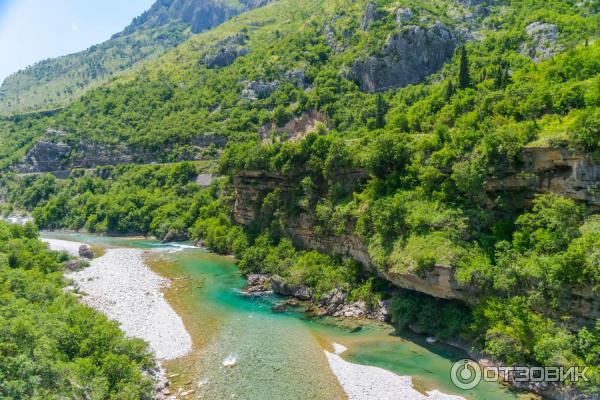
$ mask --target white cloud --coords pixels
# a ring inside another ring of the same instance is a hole
[[[79,26],[76,22],[72,22],[71,26],[71,30],[75,32],[79,31]]]

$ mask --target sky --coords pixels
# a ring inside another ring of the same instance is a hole
[[[78,52],[108,39],[128,25],[132,19],[150,7],[156,0],[0,0],[0,83],[9,75],[27,66],[44,59]]]

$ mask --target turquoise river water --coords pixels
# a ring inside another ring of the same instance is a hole
[[[172,287],[166,291],[166,297],[182,318],[194,341],[194,351],[189,356],[167,363],[166,367],[173,380],[173,388],[193,389],[198,397],[204,399],[292,400],[299,399],[331,400],[346,398],[343,391],[327,364],[323,349],[332,351],[332,343],[341,343],[349,349],[342,357],[348,361],[383,368],[401,375],[412,375],[415,388],[423,392],[434,389],[476,400],[504,400],[530,398],[530,395],[519,395],[496,383],[483,383],[473,390],[465,391],[455,388],[450,379],[451,363],[466,357],[463,352],[442,344],[428,344],[423,338],[415,336],[396,337],[389,326],[367,321],[338,320],[331,318],[308,318],[300,309],[288,309],[284,312],[273,312],[273,306],[281,303],[285,300],[272,295],[256,297],[245,296],[241,291],[245,283],[233,259],[214,255],[201,249],[183,245],[163,245],[154,240],[135,238],[119,238],[67,233],[44,233],[43,237],[88,243],[96,248],[125,247],[167,250],[159,252],[148,252],[147,263],[158,273],[173,280]],[[223,366],[226,361],[236,362],[234,367]]]

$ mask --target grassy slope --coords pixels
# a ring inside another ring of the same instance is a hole
[[[308,109],[317,108],[327,113],[334,128],[345,133],[360,131],[375,114],[375,96],[362,93],[353,82],[343,78],[342,74],[359,55],[375,53],[395,26],[392,15],[380,21],[368,32],[359,31],[358,26],[364,7],[364,2],[320,2],[312,0],[297,5],[284,0],[255,12],[247,13],[212,31],[196,36],[138,71],[119,79],[106,87],[92,92],[46,123],[54,128],[64,129],[75,136],[90,137],[101,142],[123,141],[149,148],[175,142],[186,143],[190,137],[208,132],[226,135],[256,132],[261,125],[273,118],[272,112],[280,105],[285,111],[297,114]],[[559,24],[561,29],[560,44],[568,48],[594,35],[594,18],[584,18],[576,7],[567,7],[559,12],[544,10],[542,3],[531,1],[521,8],[498,8],[497,13],[482,24],[480,30],[489,40],[473,44],[473,74],[486,71],[491,75],[500,58],[505,60],[514,73],[535,69],[532,63],[518,53],[519,44],[525,40],[523,30],[528,23],[540,19]],[[310,93],[285,85],[267,99],[249,103],[239,99],[246,80],[272,81],[282,79],[284,72],[302,68],[315,89]],[[207,69],[201,61],[214,43],[242,30],[250,37],[245,47],[251,50],[249,55],[238,59],[233,65],[222,69]],[[423,98],[421,108],[426,107],[428,95],[442,87],[434,84],[387,93],[392,115],[404,113],[417,101]],[[456,5],[457,11],[446,11],[433,5],[444,1],[418,3],[426,10],[422,13],[432,21],[439,19],[456,28],[464,27],[466,23],[453,21],[449,15],[464,14],[464,8]],[[346,48],[342,53],[333,52],[324,39],[326,24],[332,28],[338,42]],[[481,83],[479,97],[515,97],[511,94],[490,87],[489,80]],[[440,113],[435,112],[422,116],[427,120],[420,126],[407,126],[412,130],[431,130]],[[515,94],[526,102],[532,88],[519,84]],[[440,74],[442,78],[455,73],[455,63]],[[520,119],[529,110],[517,110]],[[598,79],[588,82],[593,86]]]
[[[64,106],[90,89],[97,87],[144,61],[156,57],[186,40],[191,34],[188,23],[182,21],[178,12],[174,12],[167,23],[163,22],[158,23],[159,18],[154,14],[166,12],[164,6],[159,7],[155,5],[149,15],[149,22],[135,23],[122,33],[101,44],[95,45],[84,51],[56,58],[44,60],[12,75],[5,80],[0,88],[0,115],[52,109]],[[214,4],[222,4],[231,12],[242,12],[245,6],[236,0],[213,0]],[[212,4],[208,0],[203,4]]]

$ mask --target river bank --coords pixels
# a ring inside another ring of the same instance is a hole
[[[129,336],[143,339],[148,343],[150,348],[159,360],[171,360],[186,355],[191,349],[191,338],[179,316],[166,300],[162,291],[170,282],[153,272],[145,263],[143,250],[118,248],[106,250],[104,255],[91,261],[89,268],[65,275],[75,282],[74,290],[83,294],[81,298],[83,303],[102,312],[109,318],[119,323],[122,330]],[[78,256],[81,243],[52,239],[44,239],[53,250],[65,251],[74,256]]]
[[[412,377],[408,376],[401,376],[381,368],[356,364],[344,360],[340,355],[348,350],[342,345],[334,343],[334,353],[324,350],[331,369],[337,377],[348,396],[348,400],[362,400],[366,399],[373,400],[465,400],[463,397],[445,394],[436,390],[430,391],[424,394],[414,389],[413,384]]]
[[[291,307],[283,312],[273,312],[274,308],[287,300],[272,294],[256,296],[244,295],[241,290],[245,283],[233,261],[187,245],[166,245],[140,238],[111,238],[80,234],[50,234],[53,249],[68,250],[73,254],[79,243],[68,247],[55,239],[76,241],[107,249],[104,256],[92,261],[92,270],[77,271],[77,281],[94,286],[93,290],[103,290],[114,284],[124,290],[117,282],[130,280],[124,275],[110,275],[113,267],[101,264],[97,260],[111,260],[111,264],[121,264],[120,270],[129,268],[131,261],[124,262],[121,258],[136,259],[132,269],[144,268],[144,273],[163,276],[154,290],[161,291],[165,302],[179,315],[192,339],[191,351],[181,357],[163,361],[172,385],[165,391],[171,396],[210,399],[237,398],[288,399],[396,399],[388,396],[386,376],[397,386],[399,381],[406,398],[432,398],[453,399],[460,398],[440,393],[457,393],[447,378],[452,359],[459,357],[444,347],[437,348],[432,352],[410,341],[391,336],[389,328],[366,321],[360,322],[360,330],[344,326],[356,324],[352,318],[307,318],[301,307]],[[516,398],[497,385],[489,385],[481,390],[465,395],[465,399],[503,400]],[[333,343],[342,343],[351,349],[347,352],[331,352]],[[353,388],[343,384],[349,380],[358,385]],[[111,277],[100,284],[102,274],[107,274]],[[417,392],[421,397],[410,397]]]

